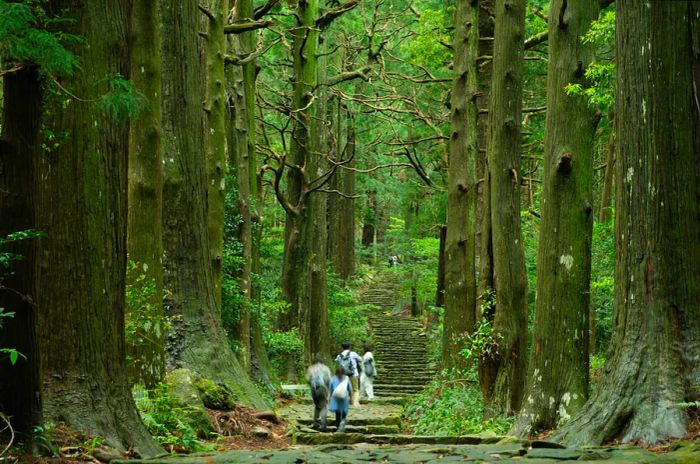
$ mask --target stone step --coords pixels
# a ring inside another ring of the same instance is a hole
[[[369,435],[370,434],[398,434],[400,430],[398,425],[367,425],[363,426],[351,425],[347,424],[345,429],[345,433],[356,433]],[[300,430],[301,433],[324,433],[320,431],[307,427],[302,427]],[[337,431],[335,425],[328,425],[325,433],[329,433],[333,433]],[[334,422],[334,416],[329,413],[328,420],[329,424]]]
[[[399,416],[373,417],[369,418],[365,417],[353,417],[355,407],[351,407],[348,416],[346,424],[350,426],[362,427],[367,426],[399,426],[401,421]],[[310,414],[308,418],[297,419],[297,423],[305,426],[309,426],[314,422]],[[331,424],[334,420],[334,414],[330,412],[328,414],[328,423]]]
[[[337,433],[333,434],[311,433],[298,433],[292,436],[293,444],[317,445],[328,444],[351,444],[364,443],[382,445],[408,445],[415,444],[448,445],[466,445],[489,444],[496,443],[505,437],[498,436],[481,436],[475,435],[453,436],[429,436],[397,434],[377,435],[368,435],[356,433]]]

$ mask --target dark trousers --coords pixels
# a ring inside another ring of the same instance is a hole
[[[347,412],[336,411],[335,414],[335,424],[337,431],[342,431],[340,430],[339,430],[341,426],[341,422],[343,423],[342,425],[345,426],[344,422],[347,416]]]
[[[327,426],[327,391],[324,387],[320,387],[315,389],[312,393],[312,397],[314,404],[314,426],[319,427],[323,431],[325,431]]]

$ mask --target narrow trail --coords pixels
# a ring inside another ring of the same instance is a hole
[[[429,436],[411,435],[402,430],[402,405],[413,395],[419,393],[435,374],[437,368],[429,363],[427,339],[418,320],[407,316],[399,315],[398,281],[394,273],[384,271],[378,274],[374,282],[361,296],[361,302],[378,307],[369,317],[371,340],[377,362],[377,377],[375,383],[375,397],[373,401],[362,400],[359,407],[350,407],[345,432],[337,434],[332,426],[324,433],[311,429],[313,406],[310,399],[306,396],[278,410],[279,414],[293,426],[292,447],[280,450],[242,450],[166,457],[137,462],[156,464],[268,463],[275,464],[300,463],[347,464],[372,462],[383,463],[445,463],[450,462],[497,463],[556,463],[580,461],[603,462],[607,464],[638,463],[695,463],[700,450],[687,450],[689,454],[659,456],[648,451],[633,447],[589,448],[581,449],[565,448],[554,443],[523,440],[488,433],[460,436]],[[333,413],[328,413],[329,424],[333,424]],[[133,460],[122,464],[136,464]]]

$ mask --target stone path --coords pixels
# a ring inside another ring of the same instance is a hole
[[[379,311],[369,316],[372,343],[377,364],[378,375],[375,381],[375,395],[379,398],[394,398],[398,400],[404,399],[408,395],[419,393],[432,379],[436,370],[428,361],[427,340],[419,321],[414,318],[395,315],[399,298],[399,284],[396,274],[388,270],[377,274],[372,285],[360,296],[362,303],[377,306]]]
[[[700,441],[665,455],[656,455],[648,451],[632,447],[572,449],[549,448],[547,443],[516,442],[508,439],[497,443],[485,443],[478,445],[434,445],[382,446],[362,444],[358,445],[334,444],[313,447],[305,446],[296,446],[281,450],[245,451],[246,450],[215,453],[204,453],[185,456],[171,456],[141,461],[119,461],[114,464],[214,464],[246,464],[259,463],[282,464],[342,464],[381,463],[445,463],[468,462],[474,463],[547,464],[579,462],[585,461],[595,463],[618,464],[697,464],[700,460]]]
[[[660,456],[635,447],[571,449],[547,442],[529,442],[490,433],[462,436],[419,436],[402,433],[401,421],[402,405],[408,396],[418,393],[434,377],[435,367],[428,364],[427,340],[418,321],[412,318],[392,315],[397,303],[398,282],[392,272],[380,273],[375,284],[363,294],[362,301],[379,307],[378,311],[369,317],[378,373],[375,388],[376,400],[350,408],[345,433],[334,433],[334,427],[329,427],[329,433],[322,433],[310,428],[314,408],[308,396],[279,409],[278,413],[290,422],[293,446],[284,450],[233,451],[164,457],[145,461],[123,461],[122,464],[150,463],[157,464],[269,463],[274,464],[292,463],[347,464],[375,462],[380,463],[450,463],[457,462],[550,464],[575,461],[604,462],[608,464],[700,464],[700,442],[683,447],[675,452]],[[329,412],[329,424],[333,423],[333,414]]]

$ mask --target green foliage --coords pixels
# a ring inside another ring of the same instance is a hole
[[[572,95],[583,96],[588,100],[589,104],[604,111],[613,106],[615,102],[616,74],[616,66],[613,60],[615,44],[615,11],[605,11],[598,20],[593,21],[589,30],[581,39],[584,44],[590,44],[596,49],[596,60],[588,66],[585,72],[585,76],[588,81],[588,85],[570,84],[566,87],[567,94]]]
[[[368,338],[368,322],[367,313],[374,308],[370,305],[357,304],[357,299],[351,288],[344,286],[342,280],[335,274],[329,271],[328,276],[329,329],[332,349],[336,349],[342,342],[350,342],[357,350]]]
[[[51,77],[62,76],[70,76],[78,66],[78,60],[64,47],[81,41],[76,36],[59,30],[73,21],[66,17],[50,17],[43,8],[43,2],[38,0],[25,0],[17,2],[11,2],[0,0],[0,72],[22,68],[31,65],[36,65],[42,75]]]
[[[615,258],[616,254],[614,236],[614,218],[604,223],[595,223],[593,230],[591,282],[591,310],[595,313],[596,323],[596,337],[598,350],[604,352],[610,341],[613,332]]]
[[[114,75],[104,79],[100,82],[106,82],[108,86],[108,92],[100,97],[98,103],[101,110],[106,114],[112,118],[117,125],[123,125],[130,119],[136,119],[147,102],[146,98],[142,91],[133,86],[132,82],[119,75]]]
[[[449,47],[452,41],[452,32],[447,29],[451,22],[454,7],[443,7],[434,9],[430,8],[422,9],[415,32],[412,35],[412,39],[404,44],[402,51],[407,54],[411,63],[419,65],[434,65],[438,63],[449,63],[452,57],[452,53]]]
[[[5,288],[3,284],[4,277],[11,273],[10,267],[13,262],[21,260],[22,256],[8,250],[8,246],[14,243],[25,240],[41,237],[42,233],[34,230],[25,230],[11,233],[3,237],[0,237],[0,289]],[[12,366],[21,358],[27,358],[14,348],[0,347],[0,361],[7,358]],[[4,320],[14,317],[15,313],[0,306],[0,330],[2,328]]]
[[[147,391],[136,386],[133,391],[134,399],[142,420],[148,430],[160,444],[170,450],[203,451],[210,448],[198,439],[197,433],[187,422],[187,416],[192,410],[171,395],[166,385],[160,384],[155,389]]]
[[[465,347],[459,354],[472,363],[474,363],[481,357],[489,357],[498,353],[498,349],[499,341],[503,338],[502,335],[494,331],[492,323],[489,319],[483,317],[478,320],[474,331],[466,336]],[[495,305],[495,294],[490,292],[487,300],[489,305]]]
[[[147,265],[128,260],[127,265],[127,273],[130,277],[127,281],[125,292],[125,342],[128,348],[150,344],[161,347],[165,332],[170,328],[170,323],[163,313],[161,303],[154,301],[156,286],[155,279],[147,275]],[[127,350],[127,363],[134,367],[133,371],[148,373],[152,360],[147,356],[140,358],[134,357],[132,350]]]
[[[56,430],[56,424],[50,422],[38,425],[34,425],[32,429],[33,433],[33,440],[40,456],[46,456],[57,457],[59,454],[59,450],[55,442]]]
[[[469,371],[450,370],[444,371],[420,394],[405,408],[404,415],[409,429],[415,434],[438,435],[458,435],[478,433],[489,431],[505,435],[512,425],[512,418],[483,420],[483,399],[479,388],[476,374],[473,370]]]

